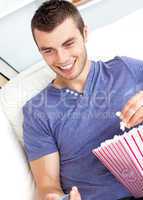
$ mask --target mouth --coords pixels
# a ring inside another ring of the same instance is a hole
[[[59,68],[62,72],[67,73],[71,73],[74,67],[76,60],[74,60],[74,62],[60,66]]]

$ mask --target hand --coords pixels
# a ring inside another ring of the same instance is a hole
[[[81,200],[81,197],[77,187],[73,186],[75,187],[72,187],[72,190],[70,192],[70,200]]]
[[[73,186],[75,187],[72,187],[72,189],[69,194],[70,194],[70,200],[81,200],[81,197],[79,192],[77,188],[78,187]],[[47,194],[45,198],[42,200],[59,200],[60,199],[60,195],[54,193],[51,193]]]
[[[130,99],[124,107],[122,111],[121,110],[121,115],[120,117],[123,122],[124,122],[126,127],[129,128],[130,128],[141,123],[142,121],[143,123],[143,91],[141,91],[138,93]]]

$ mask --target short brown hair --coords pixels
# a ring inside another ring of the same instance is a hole
[[[71,3],[67,1],[63,0],[50,0],[45,2],[37,9],[31,21],[31,27],[33,35],[34,38],[34,29],[37,29],[41,31],[50,32],[52,31],[66,19],[68,18],[72,18],[77,26],[77,27],[83,36],[84,23],[82,18],[77,8]]]

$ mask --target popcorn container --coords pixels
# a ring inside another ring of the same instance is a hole
[[[134,128],[129,131],[130,132],[126,132],[122,135],[116,136],[115,135],[113,139],[107,140],[105,142],[101,143],[100,147],[93,149],[93,152],[98,158],[108,169],[129,191],[135,198],[138,198],[143,197],[143,126],[139,126],[138,128]]]

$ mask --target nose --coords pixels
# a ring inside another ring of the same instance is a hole
[[[68,50],[66,50],[61,48],[61,50],[60,48],[57,52],[56,58],[57,56],[57,63],[60,64],[64,64],[68,61],[70,56]]]

